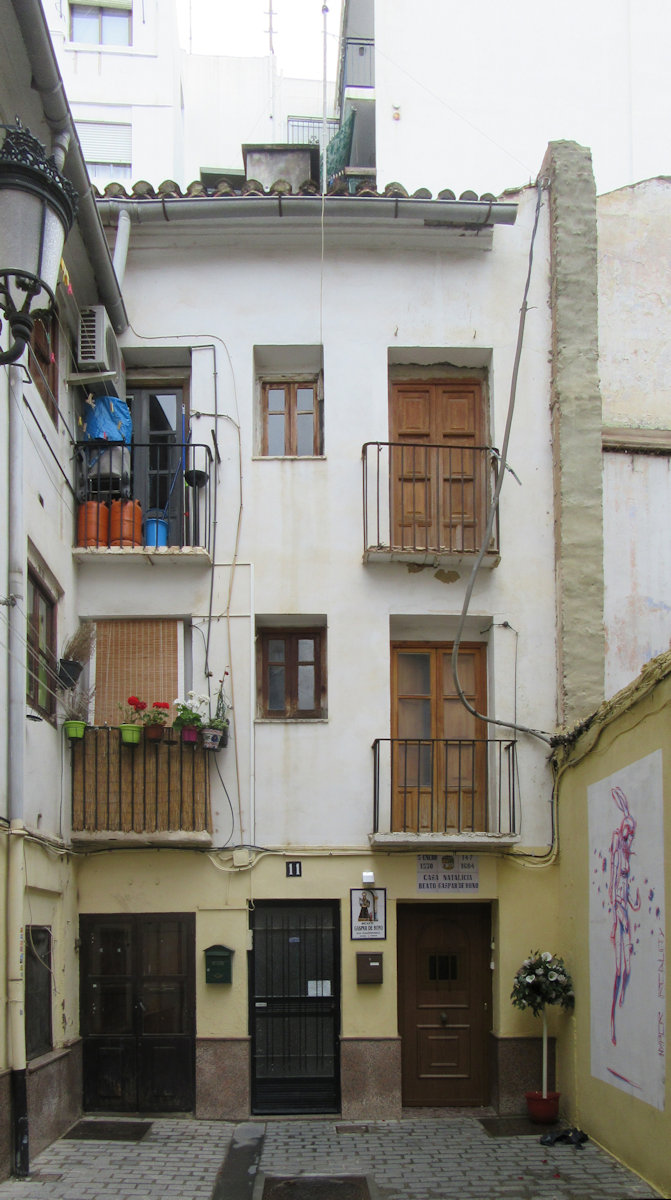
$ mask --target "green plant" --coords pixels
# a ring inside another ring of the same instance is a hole
[[[208,728],[220,730],[228,729],[230,722],[226,712],[231,707],[226,698],[223,691],[225,679],[229,671],[226,671],[223,678],[220,680],[214,717],[208,717],[203,719],[204,725]]]
[[[204,695],[198,695],[193,691],[189,691],[185,700],[177,698],[173,703],[176,710],[176,714],[173,724],[173,728],[178,729],[189,727],[200,729],[204,724],[204,714],[208,701],[208,697]]]
[[[144,725],[159,725],[164,726],[168,720],[170,706],[167,702],[159,701],[154,701],[151,707],[142,712],[141,716],[141,720]]]
[[[566,1009],[573,1007],[574,1001],[573,983],[562,958],[555,956],[548,952],[535,951],[530,953],[516,973],[511,994],[513,1005],[521,1009],[531,1008],[535,1016],[541,1014],[545,1004],[559,1004]]]

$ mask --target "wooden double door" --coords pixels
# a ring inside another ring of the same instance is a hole
[[[489,1104],[489,1045],[491,1025],[490,910],[487,904],[448,903],[440,905],[398,905],[398,984],[399,1028],[402,1050],[402,1103],[407,1106],[483,1106]]]
[[[485,723],[472,715],[460,699],[454,682],[452,666],[452,643],[437,644],[405,642],[392,644],[392,827],[394,831],[441,832],[484,831],[487,827],[487,747]],[[467,699],[477,712],[486,713],[486,645],[482,643],[462,643],[458,655],[459,682]]]
[[[473,378],[393,383],[391,392],[390,413],[392,515],[392,539],[395,549],[441,553],[473,552],[480,548],[486,520],[487,488],[484,411],[481,382]]]
[[[194,1108],[195,1037],[194,914],[161,914],[86,915],[80,918],[81,959],[80,968],[81,1029],[83,1044],[83,1106],[89,1111],[146,1112],[190,1111]]]

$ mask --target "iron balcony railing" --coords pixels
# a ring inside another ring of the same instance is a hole
[[[397,442],[367,442],[362,448],[364,552],[369,557],[410,557],[473,555],[481,549],[486,527],[489,500],[496,486],[498,454],[491,447]],[[499,548],[498,512],[487,551],[495,557]]]
[[[374,833],[453,834],[475,833],[515,836],[517,831],[516,779],[516,745],[515,741],[496,739],[385,739],[374,741]]]
[[[212,452],[206,444],[178,443],[158,435],[149,442],[115,443],[96,441],[77,443],[75,451],[76,493],[79,502],[77,540],[78,545],[103,548],[111,546],[198,547],[210,551],[214,513],[214,465]]]
[[[83,833],[151,834],[211,831],[209,792],[209,753],[200,746],[182,743],[177,732],[166,729],[162,743],[151,742],[142,737],[137,745],[125,745],[117,727],[87,727],[82,739],[71,741],[72,801],[72,834]]]

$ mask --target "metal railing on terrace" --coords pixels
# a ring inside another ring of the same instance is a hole
[[[368,558],[404,559],[474,555],[481,549],[486,526],[488,501],[496,486],[497,454],[491,447],[400,442],[368,442],[362,447],[364,552]],[[487,552],[492,562],[499,554],[498,512]]]
[[[76,493],[79,504],[77,519],[77,545],[94,548],[146,546],[150,548],[177,547],[200,547],[210,552],[214,514],[214,460],[209,445],[193,443],[179,443],[158,437],[148,442],[116,443],[93,441],[77,443],[75,451]]]
[[[373,742],[374,766],[374,833],[453,834],[492,834],[513,837],[517,831],[516,784],[516,742],[502,739],[467,739],[383,738]]]

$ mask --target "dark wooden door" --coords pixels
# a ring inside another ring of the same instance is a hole
[[[461,703],[454,684],[451,644],[397,643],[392,646],[392,736],[394,740],[392,795],[392,831],[443,832],[483,831],[487,828],[486,781],[486,727]],[[482,643],[462,643],[458,655],[460,683],[467,699],[477,712],[486,713],[486,646]]]
[[[289,1113],[336,1112],[339,1108],[339,910],[336,902],[294,903],[256,902],[251,918],[254,950],[250,956],[250,1027],[252,1043],[252,1110],[256,1113]]]
[[[190,1111],[194,1104],[195,1023],[194,914],[83,915],[80,919],[81,955],[81,1028],[83,1044],[84,1108],[90,1111]]]
[[[479,550],[486,517],[486,482],[483,447],[485,442],[483,401],[480,381],[472,379],[439,381],[398,382],[392,385],[390,401],[390,428],[392,475],[393,543],[396,548],[458,553]]]
[[[404,1106],[480,1106],[489,1104],[489,1032],[491,1027],[490,914],[488,905],[445,904],[438,906],[398,906],[398,977],[399,1029],[402,1045],[402,1092]]]

